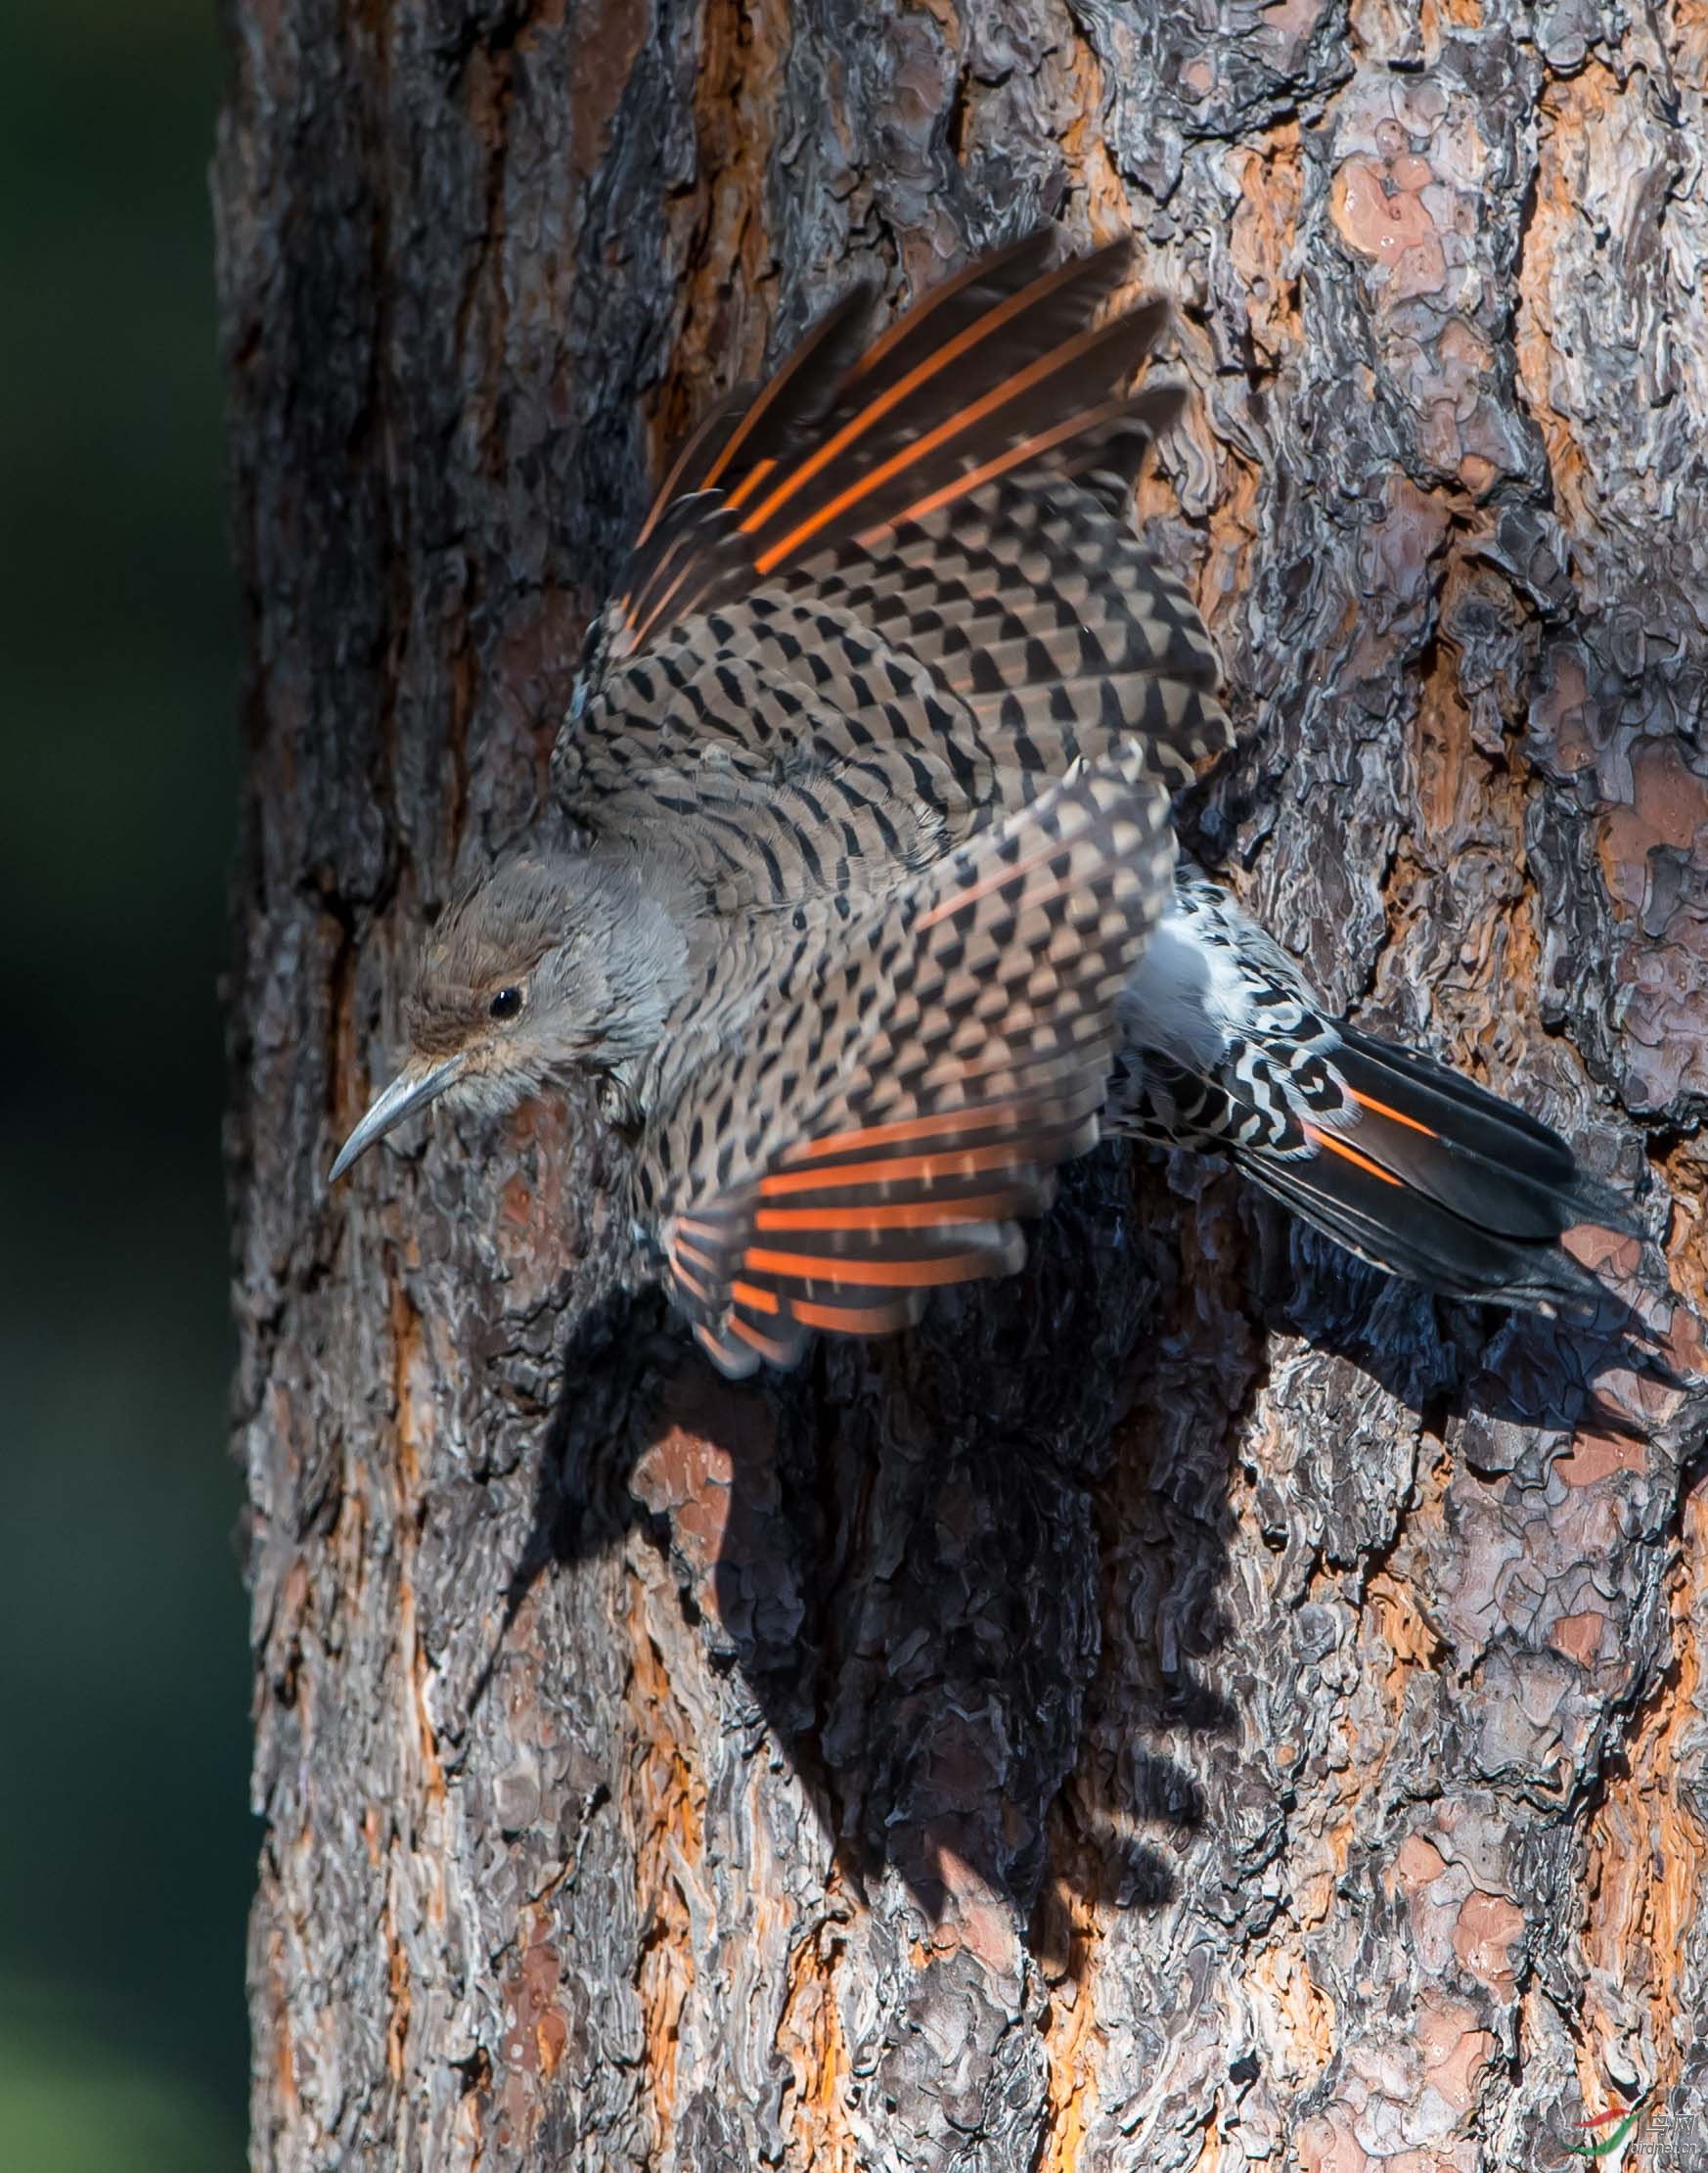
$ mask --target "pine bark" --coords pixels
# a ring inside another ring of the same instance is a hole
[[[256,2167],[989,2169],[1303,2167],[1310,2173],[1554,2166],[1578,2120],[1637,2092],[1708,2146],[1708,1710],[1704,1356],[1708,1073],[1707,15],[1698,0],[226,0],[230,77],[214,172],[235,541],[248,633],[231,1136],[262,1846],[250,1950]],[[655,1305],[612,1287],[616,1147],[582,1101],[403,1136],[330,1196],[330,1154],[396,1056],[401,977],[423,918],[535,813],[579,645],[665,444],[860,274],[910,296],[978,248],[1050,216],[1080,238],[1132,228],[1148,283],[1175,294],[1191,410],[1143,495],[1156,537],[1190,570],[1229,670],[1241,745],[1188,811],[1195,843],[1353,1016],[1432,1046],[1580,1140],[1590,1166],[1642,1196],[1659,1247],[1602,1240],[1595,1252],[1675,1373],[1646,1370],[1613,1309],[1589,1333],[1453,1310],[1355,1266],[1215,1169],[1103,1151],[1074,1174],[1019,1279],[955,1299],[900,1343],[824,1351],[787,1382],[716,1385]]]

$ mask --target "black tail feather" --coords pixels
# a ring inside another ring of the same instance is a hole
[[[1603,1293],[1596,1278],[1559,1245],[1561,1234],[1581,1222],[1635,1234],[1640,1228],[1629,1205],[1580,1170],[1569,1144],[1538,1120],[1430,1061],[1342,1027],[1343,1045],[1332,1061],[1361,1107],[1351,1127],[1314,1129],[1315,1155],[1287,1159],[1260,1149],[1241,1151],[1238,1159],[1253,1179],[1318,1228],[1368,1260],[1448,1295],[1552,1311],[1593,1306]]]

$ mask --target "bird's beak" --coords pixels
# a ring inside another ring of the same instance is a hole
[[[329,1183],[342,1175],[368,1148],[411,1112],[427,1104],[451,1084],[466,1064],[466,1052],[460,1052],[435,1063],[412,1059],[393,1081],[380,1093],[344,1144],[332,1166]]]

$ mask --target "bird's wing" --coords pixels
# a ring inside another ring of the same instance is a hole
[[[1045,269],[1052,237],[1037,235],[934,291],[847,368],[839,365],[854,317],[834,311],[759,397],[722,409],[679,459],[644,529],[627,578],[598,626],[553,766],[561,798],[591,830],[641,831],[666,795],[678,822],[693,824],[700,787],[754,801],[775,785],[843,785],[860,807],[919,805],[951,842],[1036,793],[1073,762],[1130,741],[1145,747],[1154,773],[1176,783],[1228,741],[1212,649],[1191,598],[1140,543],[1125,515],[1143,450],[1181,404],[1173,387],[1125,390],[1166,315],[1154,300],[1100,322],[1097,314],[1130,268],[1125,243]]]
[[[1094,1145],[1117,1029],[1116,1001],[1169,894],[1173,854],[1166,794],[1131,750],[1101,763],[1083,764],[1018,814],[936,862],[864,921],[777,948],[762,1001],[733,1021],[710,988],[667,1038],[661,1086],[636,1164],[637,1204],[659,1237],[672,1292],[715,1361],[730,1374],[796,1360],[812,1333],[879,1334],[913,1319],[932,1287],[1011,1271],[1024,1250],[1014,1223],[1048,1204],[1055,1166]]]

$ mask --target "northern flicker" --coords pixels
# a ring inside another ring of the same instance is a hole
[[[1176,387],[1136,381],[1167,317],[1159,300],[1108,308],[1131,271],[1125,243],[1058,261],[1045,232],[971,266],[864,344],[865,294],[832,309],[762,388],[742,387],[709,415],[669,467],[614,598],[594,624],[552,769],[562,825],[526,841],[448,910],[427,944],[408,1012],[409,1055],[337,1156],[334,1177],[404,1115],[435,1097],[494,1110],[589,1072],[634,1140],[631,1207],[675,1300],[717,1364],[732,1375],[796,1360],[814,1333],[880,1334],[914,1319],[936,1286],[1011,1270],[1058,1165],[1111,1131],[1220,1154],[1364,1259],[1453,1295],[1547,1309],[1593,1300],[1599,1287],[1557,1242],[1576,1221],[1629,1224],[1553,1131],[1459,1076],[1330,1018],[1287,956],[1201,872],[1175,859],[1169,793],[1230,741],[1210,641],[1185,587],[1131,525],[1131,493],[1146,449],[1183,404]]]

